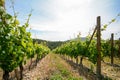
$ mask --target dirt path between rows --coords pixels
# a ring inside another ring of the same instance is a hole
[[[81,77],[77,71],[78,70],[75,70],[64,60],[58,56],[54,54],[49,54],[39,62],[37,66],[30,71],[26,71],[22,74],[24,75],[23,80],[52,80],[50,79],[53,74],[54,76],[54,73],[58,73],[59,72],[58,68],[60,64],[61,67],[64,67],[68,69],[67,71],[69,71],[72,77],[78,77],[76,78]],[[81,79],[82,80],[87,80],[82,78]],[[74,79],[75,80],[80,80],[80,79]],[[55,78],[54,80],[56,80]]]

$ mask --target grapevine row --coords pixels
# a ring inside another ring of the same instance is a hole
[[[31,13],[28,17],[28,19],[24,25],[20,25],[16,15],[13,16],[7,13],[4,7],[0,5],[0,67],[3,71],[3,78],[4,80],[8,80],[9,78],[9,73],[16,69],[18,66],[20,69],[20,80],[22,80],[23,64],[24,62],[25,64],[27,59],[31,59],[37,55],[36,62],[37,65],[37,61],[47,54],[50,51],[49,48],[41,44],[35,43],[33,43],[33,41],[31,37],[31,33],[26,30],[28,28],[29,24],[28,24],[30,16],[31,16]]]
[[[101,77],[101,60],[103,60],[103,57],[107,56],[111,57],[111,64],[113,64],[113,57],[113,53],[115,50],[117,54],[114,54],[115,55],[117,55],[118,57],[119,53],[119,44],[115,45],[113,45],[114,43],[113,37],[112,35],[111,41],[107,40],[102,40],[101,37],[101,33],[102,29],[99,27],[101,27],[100,22],[100,17],[97,17],[97,25],[92,35],[92,37],[91,35],[89,40],[89,36],[86,40],[87,41],[81,41],[79,36],[76,40],[73,40],[64,44],[61,46],[53,50],[54,53],[56,53],[69,56],[72,58],[74,57],[76,60],[77,63],[78,61],[78,57],[81,56],[80,63],[81,65],[82,63],[83,57],[89,58],[87,59],[90,60],[92,63],[97,65],[96,70],[97,68],[96,72],[98,76],[99,80]]]

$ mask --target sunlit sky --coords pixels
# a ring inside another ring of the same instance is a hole
[[[18,12],[18,18],[22,25],[26,20],[27,19],[29,12],[30,14],[31,9],[33,10],[32,15],[30,19],[29,27],[33,28],[31,29],[32,37],[35,38],[43,39],[45,40],[56,41],[63,40],[61,41],[67,40],[73,38],[75,38],[79,32],[81,33],[81,37],[84,37],[88,35],[89,30],[91,30],[96,24],[96,18],[97,16],[101,16],[101,25],[103,25],[107,23],[117,16],[120,12],[120,0],[14,0],[14,3],[15,11]],[[105,39],[109,39],[111,34],[111,33],[115,33],[115,39],[118,39],[120,36],[120,17],[118,17],[116,21],[107,27],[109,28],[105,29],[107,30],[102,32],[102,38]],[[10,9],[11,4],[10,0],[6,0],[6,8],[8,13],[13,14],[13,11],[11,7]]]

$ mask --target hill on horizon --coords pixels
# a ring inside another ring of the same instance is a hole
[[[33,39],[33,42],[37,42],[36,41],[39,43],[45,42],[48,47],[52,50],[61,45],[65,43],[66,42],[73,40],[77,40],[79,38],[75,38],[73,39],[72,39],[64,41],[51,41],[39,39]],[[86,39],[86,37],[81,37],[81,39],[80,37],[81,41],[85,41]]]

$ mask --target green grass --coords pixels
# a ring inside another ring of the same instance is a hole
[[[114,64],[116,64],[120,65],[120,58],[114,57]],[[111,61],[110,57],[104,57],[104,61],[108,63],[111,63]]]
[[[54,66],[56,67],[56,72],[55,70],[51,76],[50,75],[50,80],[82,80],[84,79],[80,77],[82,76],[76,76],[75,73],[73,73],[70,67],[71,66],[67,64],[64,60],[59,57],[57,57],[59,56],[55,54],[51,54],[51,55],[53,59],[54,61],[55,59],[54,64],[55,62]]]

